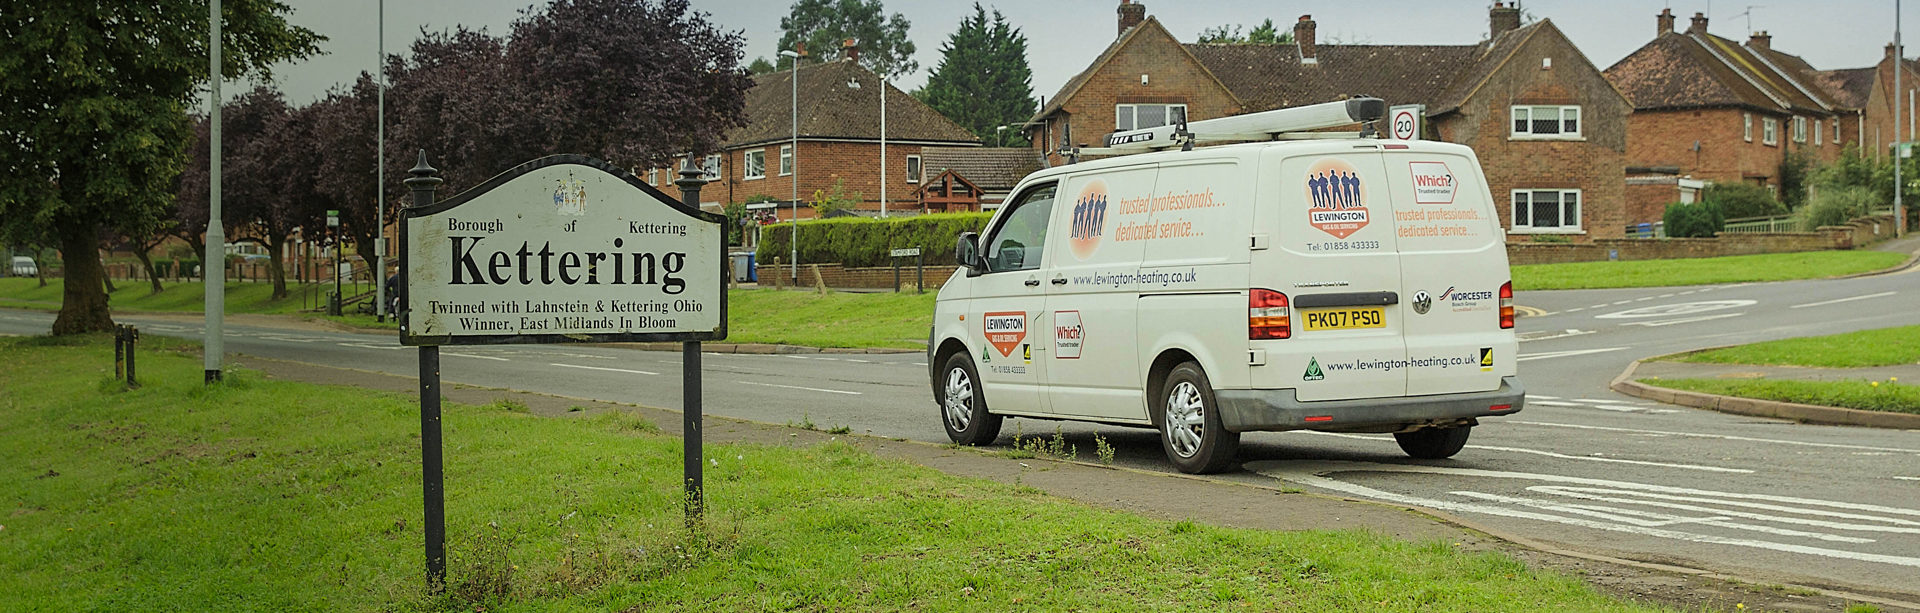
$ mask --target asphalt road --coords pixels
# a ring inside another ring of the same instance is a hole
[[[1919,323],[1920,271],[1857,279],[1681,288],[1521,292],[1517,302],[1545,313],[1520,319],[1521,377],[1529,392],[1528,406],[1516,416],[1485,419],[1462,454],[1444,462],[1407,459],[1385,434],[1253,433],[1243,438],[1243,470],[1225,478],[1276,485],[1276,480],[1325,492],[1431,508],[1537,540],[1584,551],[1720,571],[1760,580],[1865,590],[1920,599],[1920,432],[1805,425],[1652,403],[1610,392],[1606,384],[1634,359],[1689,349]],[[704,355],[707,412],[765,422],[838,427],[884,436],[944,443],[922,355]],[[681,404],[679,354],[593,346],[454,347],[441,350],[445,382],[518,389],[674,408]],[[227,350],[234,353],[409,375],[417,370],[415,351],[397,345],[394,335],[301,331],[228,324]],[[1057,429],[1089,460],[1097,430],[1115,447],[1116,463],[1169,471],[1153,431],[1016,419],[1008,421],[1001,444],[1015,434],[1051,436]],[[151,334],[199,336],[198,317],[136,316],[122,318]],[[0,333],[44,334],[52,314],[0,310]]]

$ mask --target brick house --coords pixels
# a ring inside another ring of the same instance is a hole
[[[1579,240],[1622,237],[1626,124],[1630,103],[1549,19],[1523,25],[1519,9],[1497,1],[1489,13],[1489,39],[1474,45],[1373,45],[1321,44],[1315,38],[1317,23],[1303,15],[1294,26],[1293,44],[1205,44],[1180,42],[1138,3],[1123,0],[1118,9],[1118,37],[1086,70],[1068,81],[1028,124],[1029,136],[1051,164],[1063,163],[1058,146],[1096,142],[1109,132],[1367,96],[1381,97],[1390,105],[1417,104],[1426,107],[1422,137],[1469,145],[1480,158],[1510,240],[1524,240],[1535,234],[1556,234]]]
[[[1790,151],[1805,154],[1815,163],[1837,158],[1844,144],[1857,137],[1847,131],[1849,108],[1820,83],[1830,80],[1798,57],[1773,49],[1769,32],[1754,33],[1745,45],[1707,32],[1708,18],[1697,12],[1685,32],[1674,31],[1675,17],[1668,8],[1656,16],[1656,37],[1606,70],[1605,74],[1632,102],[1635,108],[1628,122],[1627,164],[1673,175],[1676,189],[1681,178],[1705,182],[1747,181],[1778,190],[1782,165]],[[1635,187],[1627,205],[1630,223],[1658,221],[1667,204],[1684,199],[1680,190]]]
[[[1033,149],[1022,147],[925,147],[923,151],[923,169],[929,178],[916,194],[923,204],[930,201],[945,201],[951,205],[927,208],[934,211],[980,211],[997,209],[1021,178],[1042,168],[1041,160]],[[933,184],[943,178],[951,181],[936,188]],[[964,191],[970,193],[965,197],[954,195]]]
[[[815,217],[808,203],[816,192],[825,192],[840,183],[846,196],[858,195],[857,212],[881,210],[880,177],[882,147],[880,137],[881,89],[886,90],[886,202],[889,210],[920,210],[914,195],[923,174],[923,147],[979,147],[980,141],[974,134],[857,64],[858,50],[849,43],[841,60],[798,67],[798,153],[792,152],[795,71],[788,70],[759,75],[745,97],[745,125],[728,133],[721,150],[699,160],[710,181],[701,190],[702,207],[716,210],[726,204],[771,199],[748,207],[786,221],[796,209],[801,220]],[[645,171],[641,178],[675,197],[681,193],[672,183],[678,176],[672,167]],[[797,161],[799,206],[793,208],[794,170]]]
[[[1911,60],[1901,63],[1905,70],[1901,78],[1901,87],[1906,97],[1901,99],[1900,134],[1895,133],[1893,103],[1895,99],[1893,77],[1895,50],[1892,44],[1887,44],[1882,58],[1875,66],[1817,72],[1816,81],[1841,110],[1836,141],[1845,138],[1847,143],[1859,145],[1863,152],[1872,155],[1885,155],[1893,142],[1916,140],[1915,120],[1920,118],[1913,110],[1914,103],[1920,102],[1920,68]]]

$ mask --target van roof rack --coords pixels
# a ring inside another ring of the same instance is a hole
[[[1060,152],[1071,160],[1077,160],[1079,155],[1120,155],[1179,147],[1189,151],[1197,141],[1258,141],[1296,139],[1368,137],[1373,135],[1370,124],[1360,132],[1314,132],[1323,129],[1358,123],[1369,124],[1383,117],[1387,107],[1382,99],[1371,97],[1355,97],[1347,100],[1273,110],[1113,133],[1107,135],[1105,148],[1072,147]]]

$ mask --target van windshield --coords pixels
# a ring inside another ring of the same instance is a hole
[[[1014,203],[988,242],[988,249],[985,254],[988,272],[1038,269],[1057,187],[1049,185],[1027,193]]]

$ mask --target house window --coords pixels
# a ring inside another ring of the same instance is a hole
[[[1512,226],[1515,232],[1576,232],[1580,230],[1580,190],[1574,189],[1558,190],[1513,190],[1512,195]]]
[[[1777,144],[1778,119],[1769,117],[1762,120],[1762,141],[1764,145],[1773,146]]]
[[[1842,142],[1842,134],[1839,123],[1839,119],[1837,117],[1831,120],[1830,125],[1833,141],[1836,145],[1840,145]]]
[[[1513,123],[1511,136],[1517,138],[1577,138],[1581,137],[1580,126],[1580,106],[1516,106],[1511,108]]]
[[[765,149],[745,151],[743,167],[743,179],[760,179],[765,177]]]
[[[922,168],[920,155],[908,155],[906,163],[906,174],[908,183],[918,183],[921,179]]]
[[[722,158],[721,154],[710,154],[703,159],[702,166],[704,177],[707,181],[711,181],[718,180],[722,177],[721,172],[721,162]]]
[[[782,176],[790,176],[793,172],[793,164],[794,162],[792,145],[781,145],[779,153],[779,174]]]
[[[1116,108],[1116,129],[1121,131],[1156,127],[1181,123],[1186,120],[1187,104],[1118,104]]]
[[[659,170],[655,168],[649,170],[647,174],[647,184],[658,186],[658,180]]]
[[[1822,145],[1822,126],[1820,122],[1816,120],[1813,120],[1810,127],[1812,132],[1814,146]]]
[[[1753,116],[1749,113],[1743,113],[1742,117],[1743,121],[1743,137],[1746,142],[1753,142]]]
[[[1805,117],[1797,116],[1792,118],[1792,141],[1796,143],[1806,143],[1808,139],[1807,128],[1807,122]]]

